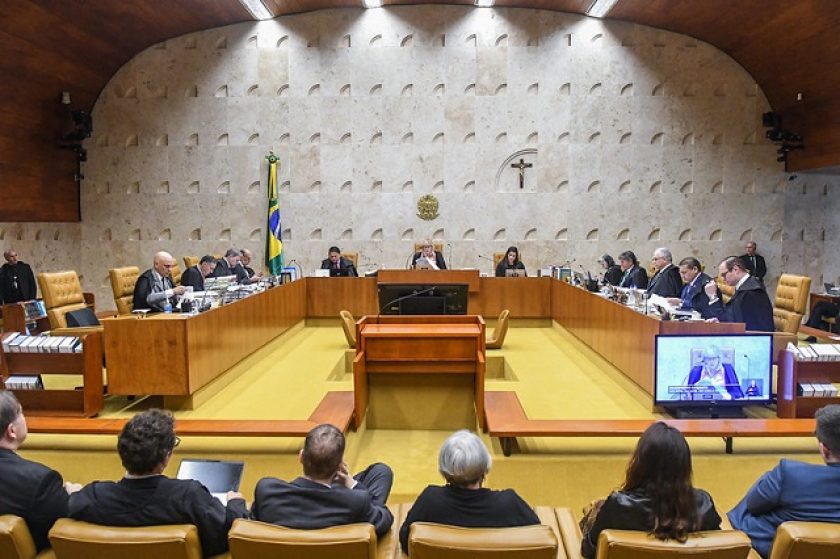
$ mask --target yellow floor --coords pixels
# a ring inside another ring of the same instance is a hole
[[[504,356],[503,372],[487,381],[487,390],[516,390],[529,416],[537,418],[655,418],[645,393],[557,325],[512,327],[503,350],[487,352],[489,357]],[[193,410],[176,412],[179,417],[260,419],[307,418],[327,390],[352,390],[352,381],[343,334],[337,323],[296,328],[263,348],[228,372],[229,385]],[[485,438],[495,461],[487,484],[493,488],[513,487],[533,504],[568,505],[577,509],[619,485],[635,440],[622,438],[582,439],[520,438],[522,453],[504,458],[497,442]],[[735,439],[735,455],[725,455],[722,441],[713,439],[692,439],[696,485],[710,491],[721,508],[731,508],[759,474],[773,467],[781,457],[819,462],[813,439]],[[390,464],[396,473],[391,502],[408,502],[428,484],[441,482],[436,470],[437,451],[448,432],[362,429],[348,435],[347,462],[356,470],[376,460]],[[248,499],[257,480],[267,474],[289,479],[301,472],[296,456],[302,442],[298,439],[257,439],[185,438],[167,472],[173,474],[180,456],[243,459],[246,463],[242,489]],[[115,479],[122,475],[113,437],[32,435],[25,445],[24,455],[48,464],[62,472],[67,480],[87,482],[97,479]],[[129,403],[125,398],[111,398],[103,416],[125,416],[156,403],[155,399]]]

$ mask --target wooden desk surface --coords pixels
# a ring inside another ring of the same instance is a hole
[[[434,324],[422,323],[398,324],[365,324],[360,331],[367,337],[386,337],[409,338],[415,337],[432,338],[467,337],[476,337],[482,332],[478,324]]]
[[[420,284],[426,285],[443,284],[456,284],[460,283],[467,284],[469,292],[475,292],[479,290],[480,274],[478,269],[450,270],[415,270],[393,269],[381,269],[377,275],[377,283]]]

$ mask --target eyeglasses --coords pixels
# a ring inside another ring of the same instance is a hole
[[[180,445],[181,441],[181,439],[177,436],[175,436],[174,444],[173,445],[173,449],[178,447]]]

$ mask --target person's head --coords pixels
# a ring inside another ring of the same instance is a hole
[[[819,409],[815,414],[816,424],[816,437],[819,443],[820,452],[823,458],[827,463],[840,462],[840,405],[836,404],[832,404]]]
[[[422,256],[429,258],[434,258],[435,254],[434,245],[430,239],[426,239],[421,246],[421,252]]]
[[[199,268],[203,277],[207,277],[212,274],[216,267],[216,262],[215,258],[211,255],[205,255],[201,257],[199,264]]]
[[[687,284],[693,281],[701,271],[701,264],[698,259],[691,257],[686,257],[681,260],[679,264],[679,272],[683,282]]]
[[[4,252],[4,258],[6,262],[13,266],[17,264],[17,260],[18,256],[16,251],[10,249],[5,251]]]
[[[653,252],[652,262],[654,267],[657,271],[662,269],[668,265],[672,263],[672,255],[669,249],[665,248],[658,248]]]
[[[607,270],[611,268],[611,267],[615,265],[614,259],[608,254],[604,254],[598,259],[598,263],[602,266],[603,269]]]
[[[638,265],[638,261],[636,256],[633,252],[628,250],[623,252],[619,255],[619,264],[622,270],[625,271],[634,267]]]
[[[227,261],[230,268],[234,268],[239,264],[242,254],[238,249],[233,248],[229,248],[225,253],[224,257]]]
[[[675,539],[679,541],[685,541],[688,532],[696,530],[699,525],[695,498],[692,483],[692,472],[691,453],[687,442],[680,431],[662,422],[657,422],[648,427],[641,436],[628,465],[624,484],[621,490],[642,492],[650,499],[654,522],[652,533],[660,539]]]
[[[28,433],[26,421],[23,412],[22,407],[12,392],[5,390],[0,390],[0,448],[15,450],[24,442]]]
[[[755,255],[757,247],[757,246],[756,242],[752,241],[748,241],[745,248],[746,250],[747,255],[751,256]]]
[[[330,482],[338,471],[343,460],[345,447],[345,439],[343,433],[333,425],[323,424],[314,428],[307,434],[303,448],[300,452],[300,459],[305,475],[311,479]]]
[[[172,268],[174,267],[176,262],[172,255],[164,251],[156,253],[153,260],[153,269],[162,277],[170,277]]]
[[[169,462],[173,451],[180,441],[175,433],[173,416],[168,411],[157,409],[151,409],[140,413],[131,418],[123,428],[118,438],[117,448],[123,465],[128,473],[134,475],[145,475],[161,473]]]
[[[253,254],[251,250],[244,248],[240,250],[241,254],[241,263],[245,266],[249,266],[253,258]]]
[[[478,436],[466,430],[459,430],[451,435],[443,444],[439,453],[439,471],[449,484],[465,488],[472,486],[476,488],[480,486],[492,466],[491,456],[484,444]]]
[[[705,349],[704,350],[701,357],[703,368],[709,371],[716,371],[719,369],[721,362],[721,356],[719,348],[715,346],[712,346]]]
[[[719,274],[726,284],[730,286],[736,286],[743,277],[748,274],[747,268],[743,261],[738,257],[734,256],[730,256],[723,260],[719,265]]]
[[[506,259],[508,264],[511,265],[517,264],[519,261],[519,254],[517,246],[510,246],[506,252]]]
[[[341,254],[340,250],[337,246],[333,246],[329,248],[328,257],[331,263],[336,264],[340,262]]]

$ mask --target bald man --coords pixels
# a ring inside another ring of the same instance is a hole
[[[169,253],[161,251],[154,256],[153,267],[139,276],[133,293],[133,310],[139,310],[146,309],[152,311],[163,311],[167,300],[174,306],[176,297],[182,295],[187,289],[182,286],[174,286],[171,277],[171,271],[175,264],[175,260]]]
[[[35,299],[36,295],[36,283],[31,267],[27,264],[18,260],[18,255],[16,251],[10,249],[5,251],[3,255],[6,262],[0,269],[0,304],[8,304]]]

